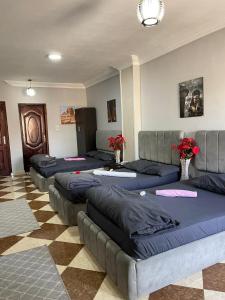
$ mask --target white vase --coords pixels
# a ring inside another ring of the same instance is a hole
[[[180,159],[181,165],[181,180],[188,180],[189,178],[189,169],[190,161],[192,160],[188,159]]]
[[[120,162],[120,150],[116,150],[114,151],[116,163],[119,164]]]

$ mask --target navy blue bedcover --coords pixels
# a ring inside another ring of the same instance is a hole
[[[186,244],[206,237],[213,234],[221,232],[225,230],[225,195],[218,194],[196,188],[187,183],[176,182],[171,184],[146,190],[148,193],[153,194],[156,189],[186,189],[198,192],[198,198],[183,198],[179,197],[175,198],[171,198],[158,196],[154,196],[156,200],[164,210],[165,210],[175,219],[179,220],[180,224],[176,229],[172,229],[156,234],[130,238],[115,224],[110,221],[93,206],[89,202],[87,206],[87,212],[89,217],[100,227],[129,255],[137,259],[144,259]]]
[[[135,178],[128,178],[116,177],[104,176],[92,175],[100,179],[103,185],[117,185],[125,189],[129,190],[133,190],[149,188],[154,186],[166,184],[174,182],[179,180],[179,173],[176,173],[170,174],[166,176],[161,177],[156,175],[149,175],[137,173],[137,177]],[[54,184],[55,186],[65,198],[75,203],[77,202],[81,202],[81,198],[78,199],[76,193],[77,195],[76,190],[68,190],[66,189],[55,180]],[[121,169],[116,170],[116,172],[133,172],[133,171],[123,168]],[[86,196],[84,194],[84,198],[82,202],[86,200]]]
[[[65,161],[64,158],[56,159],[56,165],[51,167],[45,168],[41,168],[34,164],[32,164],[32,167],[45,178],[51,177],[57,173],[67,172],[78,171],[82,171],[94,169],[103,167],[112,162],[97,159],[90,157],[85,157],[85,160],[79,161]]]

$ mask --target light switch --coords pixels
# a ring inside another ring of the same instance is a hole
[[[56,125],[56,131],[60,131],[60,126],[58,125]]]

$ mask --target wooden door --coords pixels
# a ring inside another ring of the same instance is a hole
[[[6,111],[5,102],[0,102],[0,175],[2,176],[6,176],[10,175],[11,171],[12,171],[11,166],[10,148],[9,143],[8,127],[7,122],[7,118]]]
[[[46,108],[45,104],[19,104],[19,112],[20,116],[21,132],[23,151],[24,168],[25,172],[29,172],[30,166],[31,166],[30,161],[30,157],[35,154],[48,154],[49,150],[48,144],[47,123],[46,112]]]

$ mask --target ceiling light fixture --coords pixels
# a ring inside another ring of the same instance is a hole
[[[50,60],[56,62],[60,61],[62,59],[62,55],[59,53],[52,53],[48,54],[49,61]]]
[[[164,4],[163,0],[141,0],[138,5],[137,10],[137,15],[140,22],[143,26],[147,27],[151,27],[158,24],[163,18],[164,14]]]
[[[32,97],[36,95],[36,93],[35,88],[34,90],[31,86],[32,80],[30,79],[27,81],[31,84],[30,85],[26,90],[26,92],[27,96],[28,96]]]

